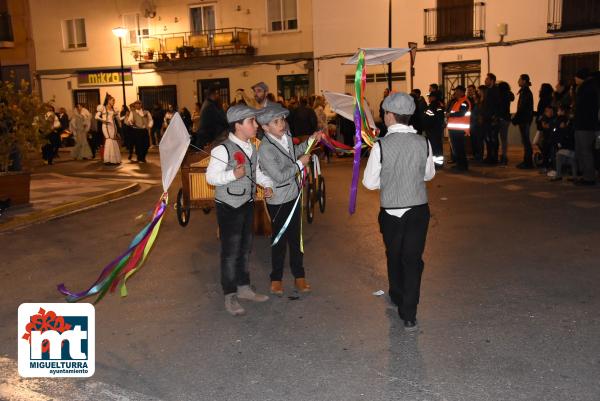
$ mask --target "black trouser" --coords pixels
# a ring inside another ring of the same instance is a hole
[[[432,151],[433,156],[443,156],[443,129],[439,130],[427,130],[427,137],[431,145]]]
[[[160,142],[161,138],[161,124],[155,124],[151,129],[151,139],[152,145],[156,145]]]
[[[491,122],[487,122],[484,126],[485,134],[485,141],[487,154],[485,159],[492,162],[498,162],[499,138],[499,125]]]
[[[300,207],[297,207],[287,228],[277,244],[271,247],[272,265],[272,271],[270,275],[271,281],[281,281],[283,276],[284,264],[287,246],[290,250],[290,266],[294,278],[304,278],[305,274],[303,266],[303,254],[300,248],[300,230],[301,212]],[[280,231],[283,226],[293,207],[296,200],[279,205],[267,205],[269,213],[272,219],[272,242]]]
[[[523,163],[527,165],[533,165],[532,157],[533,153],[532,146],[530,138],[530,123],[519,123],[519,129],[524,150],[524,154]]]
[[[482,161],[484,154],[484,146],[485,144],[483,127],[479,124],[475,125],[472,125],[472,128],[470,132],[471,137],[472,151],[474,159],[478,161]]]
[[[146,156],[148,151],[149,145],[149,138],[148,129],[144,128],[131,127],[131,131],[133,136],[133,138],[135,145],[135,150],[136,156],[138,161],[146,161]]]
[[[419,301],[421,278],[424,267],[422,256],[425,246],[430,215],[428,204],[409,209],[401,218],[391,215],[383,209],[380,210],[379,217],[380,232],[382,233],[386,251],[389,287],[389,294],[391,299],[398,307],[398,311],[401,319],[411,321],[415,320]]]
[[[468,162],[466,152],[466,140],[464,131],[456,130],[449,130],[449,135],[452,147],[454,159],[459,169],[468,170]]]
[[[131,159],[134,151],[135,144],[134,135],[130,126],[123,124],[121,130],[121,135],[123,139],[123,143],[126,148],[128,151],[128,158]]]
[[[234,208],[224,203],[216,202],[217,219],[219,228],[221,244],[221,284],[225,295],[237,292],[237,286],[250,285],[249,266],[249,257],[252,245],[253,233],[254,203],[249,202],[237,208]]]

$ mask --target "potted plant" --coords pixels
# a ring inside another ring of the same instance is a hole
[[[176,50],[178,54],[178,58],[180,58],[180,59],[185,57],[185,50],[184,46],[180,46],[182,47],[177,47]]]
[[[133,50],[131,53],[133,58],[137,61],[138,60],[139,60],[140,55],[140,51],[138,50]]]
[[[169,61],[169,57],[167,53],[165,52],[161,53],[160,54],[160,61]]]
[[[154,49],[148,48],[145,57],[146,62],[147,61],[152,61],[154,57]]]
[[[42,142],[51,129],[49,122],[45,120],[46,106],[36,94],[30,93],[28,83],[23,80],[18,88],[11,81],[2,81],[0,85],[0,201],[10,200],[11,205],[25,204],[29,202],[30,172],[25,163],[29,153],[39,152]]]
[[[256,48],[250,45],[246,47],[246,54],[252,56],[256,54]]]
[[[194,53],[194,47],[192,46],[183,46],[185,54],[185,57],[188,58],[192,57]]]

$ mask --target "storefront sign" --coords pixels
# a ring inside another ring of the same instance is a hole
[[[85,71],[78,72],[78,84],[80,87],[85,86],[113,86],[122,84],[121,76],[121,72],[120,68],[115,70]],[[132,69],[127,67],[124,72],[125,85],[133,85]]]

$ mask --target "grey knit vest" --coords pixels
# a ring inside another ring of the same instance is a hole
[[[228,153],[228,164],[225,171],[233,170],[237,164],[234,155],[236,152],[240,152],[244,155],[246,175],[227,184],[215,187],[215,200],[226,204],[232,207],[237,208],[254,199],[256,191],[255,183],[256,179],[257,155],[257,150],[252,143],[252,155],[249,160],[245,152],[239,146],[227,138],[220,146],[225,146]]]
[[[428,153],[428,144],[425,138],[414,133],[399,133],[391,133],[379,140],[379,144],[381,152],[380,193],[381,207],[385,209],[396,209],[413,207],[423,205],[428,203],[427,191],[424,179]]]

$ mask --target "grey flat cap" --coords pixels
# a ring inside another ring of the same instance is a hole
[[[285,108],[278,103],[274,103],[270,102],[267,107],[262,109],[263,113],[256,117],[259,124],[264,125],[268,124],[270,122],[279,117],[287,117],[289,114],[289,110]]]
[[[268,92],[269,88],[267,84],[262,81],[261,81],[252,86],[251,89],[254,89],[255,87],[259,87],[263,89],[264,91]]]
[[[409,95],[405,93],[401,92],[397,92],[391,94],[383,100],[382,108],[387,111],[400,115],[410,115],[414,114],[415,110],[415,106],[414,99]]]
[[[247,118],[255,117],[263,113],[263,109],[255,109],[248,106],[244,104],[239,104],[232,106],[228,109],[226,114],[228,123],[236,122],[237,121],[241,121]]]

